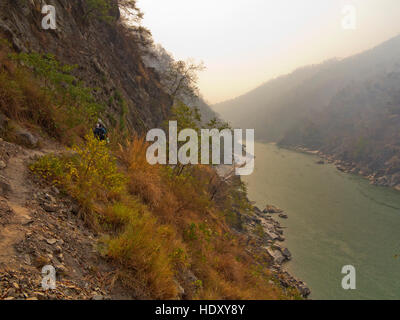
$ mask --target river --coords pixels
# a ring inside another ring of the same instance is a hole
[[[286,266],[289,272],[298,278],[306,282],[312,291],[310,299],[400,299],[400,259],[396,258],[396,254],[400,254],[400,192],[387,188],[370,185],[368,180],[358,176],[340,172],[333,165],[327,164],[323,165],[315,164],[319,157],[278,148],[275,144],[255,143],[255,172],[251,175],[242,177],[248,186],[249,197],[262,209],[268,203],[283,208],[290,218],[286,220],[278,218],[285,228],[286,245],[294,257]],[[356,290],[344,290],[341,285],[342,277],[341,270],[344,265],[353,265],[356,269]]]

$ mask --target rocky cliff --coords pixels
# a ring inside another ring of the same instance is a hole
[[[89,19],[85,18],[88,9],[85,1],[54,0],[45,2],[56,7],[57,29],[42,30],[42,20],[44,16],[41,12],[44,1],[40,0],[1,0],[0,5],[0,34],[8,39],[16,50],[24,52],[34,51],[54,54],[63,63],[77,65],[76,75],[90,87],[99,88],[96,93],[101,100],[108,101],[106,122],[112,123],[124,115],[130,129],[136,131],[143,131],[147,128],[157,127],[167,115],[172,103],[170,97],[162,90],[157,74],[145,67],[136,44],[129,32],[121,23],[112,24],[96,19]],[[116,3],[109,13],[119,20],[120,13]],[[127,111],[114,97],[121,95],[125,98],[127,105]]]

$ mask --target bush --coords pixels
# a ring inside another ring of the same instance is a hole
[[[100,141],[90,134],[85,137],[86,141],[81,146],[76,145],[72,147],[70,156],[58,156],[50,155],[42,157],[30,167],[32,171],[36,172],[42,177],[53,183],[65,188],[69,194],[76,198],[82,207],[82,211],[85,221],[93,226],[97,223],[93,212],[96,201],[106,201],[120,195],[125,190],[125,181],[124,177],[118,170],[116,164],[116,160],[111,154],[105,141]]]
[[[30,168],[34,172],[50,182],[59,186],[80,202],[84,220],[93,227],[110,235],[104,239],[104,246],[103,253],[108,257],[119,264],[118,276],[125,286],[131,289],[133,294],[143,298],[160,299],[168,299],[177,298],[177,286],[175,282],[175,271],[183,266],[182,257],[184,250],[178,255],[175,247],[183,248],[182,244],[178,241],[175,232],[171,227],[159,224],[157,218],[136,198],[126,193],[126,177],[117,169],[116,160],[111,154],[105,142],[97,140],[91,135],[87,135],[85,143],[79,146],[74,146],[71,150],[71,154],[63,156],[47,155],[37,160]]]

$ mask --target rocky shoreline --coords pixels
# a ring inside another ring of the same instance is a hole
[[[243,228],[239,233],[247,237],[247,241],[246,245],[251,247],[256,250],[259,256],[266,254],[270,270],[277,282],[284,288],[296,288],[303,298],[308,298],[312,291],[308,288],[307,284],[291,275],[284,267],[285,263],[291,260],[292,256],[289,250],[282,244],[285,240],[283,229],[279,221],[274,218],[273,215],[282,219],[287,219],[288,217],[283,210],[271,205],[267,205],[265,209],[261,211],[257,206],[253,206],[252,212],[244,214],[237,210],[235,212],[242,222]]]
[[[283,245],[285,239],[283,230],[285,229],[275,217],[282,219],[288,219],[288,215],[281,209],[273,205],[268,205],[262,210],[257,207],[254,202],[250,201],[247,194],[243,194],[244,201],[250,204],[251,210],[244,210],[234,207],[232,209],[240,223],[236,226],[232,226],[232,230],[237,233],[238,237],[246,239],[244,245],[254,254],[261,258],[262,262],[265,262],[278,285],[284,288],[296,288],[303,298],[307,299],[311,292],[306,283],[296,278],[284,269],[285,264],[293,258],[288,248]],[[224,179],[228,176],[232,179],[240,179],[240,176],[230,176],[234,166],[228,165],[221,165],[216,168],[218,175]]]
[[[319,156],[322,159],[317,162],[319,164],[324,164],[326,160],[326,162],[335,166],[340,172],[355,174],[363,177],[369,180],[372,185],[389,187],[394,189],[400,192],[400,172],[388,173],[383,170],[377,171],[376,172],[360,167],[360,165],[354,162],[347,161],[340,159],[336,156],[327,154],[319,150],[313,150],[303,147],[284,147],[290,150]]]

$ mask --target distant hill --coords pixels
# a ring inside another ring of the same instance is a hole
[[[334,59],[321,64],[301,68],[290,74],[277,78],[238,98],[213,106],[214,110],[235,126],[256,129],[257,140],[278,142],[282,145],[292,147],[299,146],[321,150],[345,161],[354,162],[368,172],[392,173],[400,170],[400,131],[400,35],[370,50],[342,60]]]
[[[333,59],[321,64],[301,68],[290,74],[269,81],[248,93],[232,100],[214,105],[213,109],[234,125],[242,127],[257,129],[257,137],[261,140],[276,141],[283,137],[289,129],[300,120],[304,120],[314,116],[316,112],[325,111],[343,90],[352,86],[366,85],[373,83],[386,76],[393,77],[400,67],[400,35],[373,49],[358,55],[343,60]]]

